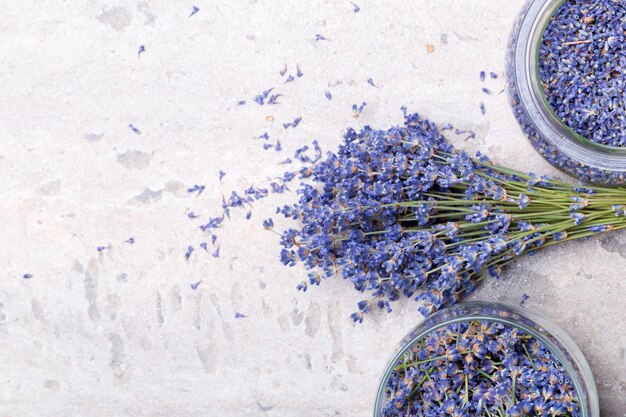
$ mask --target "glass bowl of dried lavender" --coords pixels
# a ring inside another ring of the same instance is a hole
[[[429,317],[410,332],[401,342],[397,352],[387,366],[378,391],[374,411],[374,417],[447,416],[463,417],[484,416],[502,417],[538,416],[599,417],[598,395],[590,367],[577,345],[565,332],[553,323],[538,315],[515,306],[488,302],[468,302],[443,309]]]
[[[578,0],[529,0],[516,21],[509,46],[507,64],[508,91],[515,116],[536,150],[551,164],[586,183],[621,185],[626,182],[626,105],[624,101],[626,50],[624,35],[626,28],[626,3],[610,1],[593,2]]]

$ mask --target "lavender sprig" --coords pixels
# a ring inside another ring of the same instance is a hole
[[[329,153],[311,169],[313,184],[305,183],[298,189],[299,201],[279,210],[285,217],[298,221],[297,225],[282,233],[280,260],[290,267],[300,263],[309,271],[307,280],[297,285],[301,291],[337,275],[351,282],[355,290],[368,295],[352,318],[360,322],[372,306],[389,311],[393,302],[401,298],[415,298],[422,314],[428,315],[446,305],[455,303],[473,291],[484,276],[498,277],[503,267],[523,254],[563,242],[626,227],[626,188],[576,187],[561,181],[520,172],[495,165],[483,154],[473,158],[454,149],[439,132],[436,125],[415,114],[405,115],[405,125],[379,131],[366,126],[359,132],[349,128],[337,153]]]

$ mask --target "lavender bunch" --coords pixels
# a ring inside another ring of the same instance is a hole
[[[351,317],[356,322],[362,322],[364,315],[374,308],[392,311],[391,303],[401,298],[415,298],[422,314],[428,315],[445,305],[455,303],[473,291],[483,276],[499,277],[502,268],[520,256],[562,242],[585,237],[609,230],[626,227],[626,189],[571,185],[554,179],[515,171],[493,164],[483,155],[472,158],[452,147],[433,123],[403,109],[406,124],[385,130],[376,130],[366,126],[359,132],[349,128],[337,153],[329,153],[310,168],[312,183],[303,183],[298,190],[299,202],[277,209],[285,216],[297,222],[297,226],[281,233],[281,261],[290,267],[300,263],[309,271],[307,279],[296,286],[302,291],[331,277],[340,276],[366,296]]]
[[[496,322],[482,322],[473,321],[452,324],[431,333],[415,342],[394,369],[386,383],[385,392],[387,402],[382,411],[382,417],[435,416],[452,416],[456,417],[487,416],[499,417],[562,416],[576,417],[581,415],[579,400],[573,384],[559,359],[532,336],[518,329]]]

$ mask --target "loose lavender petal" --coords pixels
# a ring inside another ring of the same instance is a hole
[[[134,134],[141,135],[141,131],[132,124],[129,124],[128,126]]]
[[[186,251],[184,255],[185,259],[185,260],[189,260],[190,257],[194,249],[192,246],[189,246]]]

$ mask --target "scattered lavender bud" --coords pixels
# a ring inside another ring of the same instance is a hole
[[[325,92],[325,95],[328,100],[332,100],[332,96],[330,92],[327,89]]]
[[[235,319],[246,318],[247,316],[241,313],[237,312],[236,311],[235,318]]]
[[[189,16],[190,17],[194,15],[199,12],[199,8],[195,6],[194,7],[193,5],[192,10]]]
[[[33,274],[27,273],[25,274],[23,274],[22,278],[25,279],[29,279],[33,277]]]
[[[263,220],[263,227],[267,230],[272,230],[274,226],[273,220],[270,218]]]
[[[485,94],[491,95],[492,94],[491,90],[485,87],[483,87],[482,90]]]
[[[360,7],[356,4],[352,2],[350,3],[353,5],[353,9],[354,13],[358,13],[360,11]]]
[[[209,221],[204,225],[198,227],[203,231],[207,231],[207,230],[216,228],[220,227],[220,226],[224,219],[224,215],[220,216],[222,217],[218,217],[210,218]]]
[[[271,105],[276,104],[278,104],[276,100],[281,96],[283,95],[281,94],[275,94],[270,96],[267,102],[267,104]]]
[[[193,212],[188,212],[187,215],[188,218],[193,219],[197,218],[198,216]]]
[[[524,305],[526,302],[530,297],[530,296],[524,293],[525,294],[522,294],[520,302],[520,306],[524,306]]]
[[[480,110],[482,115],[485,115],[486,113],[486,109],[484,103],[481,102],[480,105]]]
[[[104,246],[97,246],[96,248],[98,252],[101,252],[105,250],[107,248]]]
[[[303,75],[303,74],[299,66],[299,64],[297,64],[297,74],[296,72],[297,77],[302,77]]]
[[[208,252],[207,243],[205,242],[201,242],[199,246],[207,252]]]
[[[132,124],[129,124],[128,126],[134,134],[141,135],[141,131]]]
[[[498,77],[498,75],[494,72],[490,72],[490,75],[491,79],[497,79]]]
[[[358,118],[367,104],[366,102],[362,102],[361,105],[358,106],[355,104],[352,105],[353,116],[354,118]]]
[[[486,73],[485,71],[480,71],[480,82],[485,81]]]
[[[212,256],[215,258],[218,258],[219,256],[220,250],[220,246],[217,246],[213,253],[212,252]]]
[[[283,83],[284,84],[291,82],[295,80],[295,77],[294,76],[290,74]]]
[[[289,127],[296,128],[301,121],[302,119],[302,117],[297,117],[290,123],[283,123],[283,125],[284,129],[288,129]]]
[[[318,41],[329,40],[323,36],[319,34],[315,34],[315,39],[313,40]]]
[[[368,78],[367,81],[367,83],[374,87],[378,88],[377,84],[376,86],[372,78]]]
[[[246,214],[245,218],[247,219],[245,220],[249,220],[251,217],[251,213],[252,215],[251,211],[248,211]]]
[[[145,52],[145,50],[146,50],[144,45],[140,45],[138,51],[138,58],[139,58],[141,54]]]
[[[134,237],[129,237],[128,239],[121,243],[125,243],[133,245],[135,241]]]
[[[184,256],[186,260],[190,260],[189,259],[194,249],[192,246],[189,246],[186,251],[184,255]]]
[[[196,290],[202,282],[203,281],[199,281],[195,283],[192,283],[190,286],[192,290]]]
[[[204,191],[205,187],[204,185],[194,185],[194,186],[188,189],[187,191],[188,193],[192,193],[197,192],[197,196],[198,196]]]
[[[220,170],[219,169],[218,175],[220,183],[222,183],[222,181],[223,177],[227,174],[224,171]]]
[[[274,89],[275,88],[271,88],[266,90],[265,90],[260,94],[256,96],[253,100],[254,101],[258,104],[260,105],[264,105],[264,101],[270,94]]]

